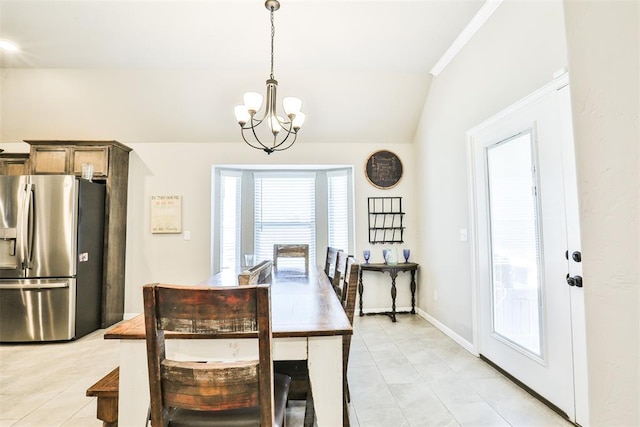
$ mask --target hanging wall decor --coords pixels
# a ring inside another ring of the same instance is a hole
[[[365,165],[365,174],[369,182],[374,186],[381,189],[387,189],[392,188],[397,185],[401,178],[403,171],[403,167],[401,162],[397,155],[387,150],[380,150],[370,155]]]

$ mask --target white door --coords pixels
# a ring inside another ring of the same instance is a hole
[[[571,259],[571,254],[579,249],[577,195],[574,164],[569,96],[566,75],[467,133],[473,172],[476,286],[477,290],[477,332],[479,353],[523,383],[565,413],[570,420],[584,419],[581,413],[586,394],[576,397],[575,386],[583,386],[587,367],[580,361],[584,354],[574,357],[574,347],[583,347],[584,318],[581,314],[582,290],[568,284],[566,274],[578,275],[579,264]]]

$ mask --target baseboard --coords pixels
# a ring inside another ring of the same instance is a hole
[[[429,314],[423,310],[419,308],[416,309],[417,314],[432,324],[450,338],[466,350],[475,356],[479,358],[479,353],[475,345],[465,339]]]
[[[362,310],[364,314],[375,313],[375,314],[382,313],[390,312],[390,308],[388,307],[381,307],[379,308],[363,308],[363,310]],[[399,312],[407,311],[411,311],[411,307],[409,306],[407,307],[396,307],[396,311]],[[356,314],[358,314],[360,309],[356,309]]]

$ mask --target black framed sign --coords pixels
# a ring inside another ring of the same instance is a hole
[[[403,167],[401,162],[397,155],[387,150],[380,150],[370,155],[365,165],[365,174],[369,182],[374,186],[381,189],[388,189],[393,187],[398,184],[402,176],[403,171]]]

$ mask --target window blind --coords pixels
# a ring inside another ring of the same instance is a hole
[[[315,173],[296,172],[292,173],[281,172],[277,173],[254,173],[254,251],[257,262],[273,258],[273,244],[309,244],[310,260],[315,260],[316,233],[315,220]],[[279,261],[279,266],[297,268],[296,264],[303,263],[302,259],[290,258]]]
[[[349,250],[348,242],[349,232],[348,185],[348,177],[346,169],[339,171],[332,171],[327,173],[328,187],[328,242],[329,246],[341,249],[345,251]]]
[[[240,228],[241,219],[240,215],[241,197],[241,178],[236,172],[228,172],[222,171],[220,177],[220,195],[221,199],[220,226],[220,265],[221,269],[234,268],[240,264]]]

